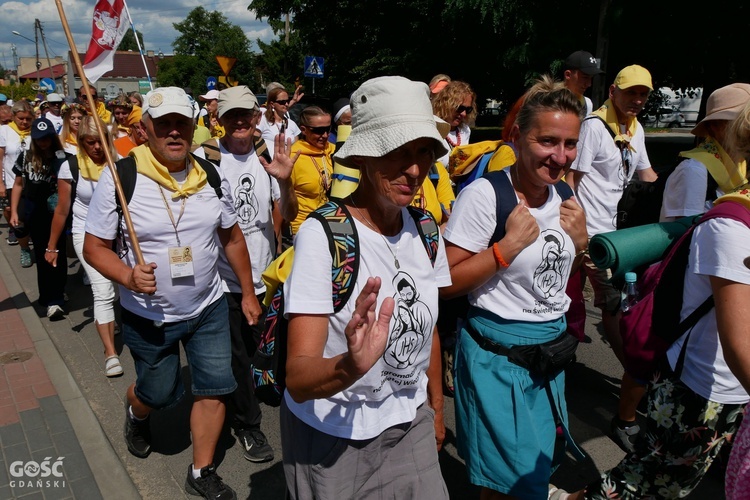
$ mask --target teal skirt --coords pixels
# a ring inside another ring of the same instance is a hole
[[[489,352],[479,346],[463,328],[460,333],[454,358],[455,382],[455,402],[457,425],[457,445],[460,456],[465,460],[471,483],[524,499],[546,499],[548,495],[548,483],[552,472],[557,430],[544,378],[531,375],[526,369],[510,363],[506,357]],[[467,321],[480,335],[505,346],[540,344],[558,338],[566,329],[565,319],[537,323],[509,321],[482,309],[471,308]],[[567,428],[567,410],[564,394],[564,371],[550,379],[550,389],[564,427]]]

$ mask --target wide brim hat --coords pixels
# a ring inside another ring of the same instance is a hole
[[[357,168],[354,157],[382,157],[401,146],[411,141],[422,138],[430,138],[435,140],[435,156],[440,157],[449,151],[443,139],[450,130],[450,125],[434,115],[429,97],[429,88],[425,83],[412,81],[406,78],[397,76],[383,76],[366,81],[351,96],[350,103],[352,114],[352,131],[345,143],[334,156],[336,162],[348,167]]]
[[[736,118],[750,98],[750,84],[744,83],[734,83],[716,90],[708,97],[706,105],[706,115],[691,131],[692,134],[702,138],[708,134],[706,123],[710,121],[723,120],[732,120]]]

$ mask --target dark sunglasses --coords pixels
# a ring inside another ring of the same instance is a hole
[[[320,135],[327,134],[325,133],[330,133],[330,126],[321,126],[317,127],[306,127],[307,129],[308,130],[315,134]]]
[[[461,105],[457,107],[457,113],[459,114],[465,111],[467,113],[465,114],[469,114],[472,113],[473,109],[473,107],[471,106],[465,106]]]
[[[281,105],[287,105],[290,101],[290,99],[285,99],[283,100],[276,100],[275,102]]]

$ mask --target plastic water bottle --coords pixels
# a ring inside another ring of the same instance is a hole
[[[627,272],[625,275],[625,283],[621,295],[621,308],[622,312],[627,312],[638,302],[639,298],[638,290],[636,285],[637,277],[636,273],[632,272]]]

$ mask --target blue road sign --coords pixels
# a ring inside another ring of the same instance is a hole
[[[320,57],[310,56],[306,56],[304,62],[304,77],[320,78],[324,78],[324,58]]]
[[[56,85],[54,80],[50,78],[43,78],[40,82],[40,90],[44,92],[49,93],[54,92],[56,88]]]
[[[216,89],[217,85],[217,78],[212,76],[211,76],[207,78],[206,85],[207,89],[210,90]]]

